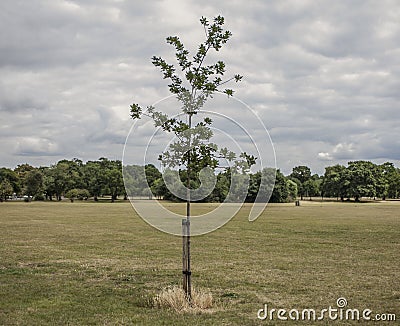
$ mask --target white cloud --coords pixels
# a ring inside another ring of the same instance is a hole
[[[53,141],[49,139],[30,137],[24,137],[20,138],[17,138],[16,141],[14,154],[18,156],[41,156],[45,155],[46,156],[59,155],[59,148],[58,144]]]
[[[318,158],[325,161],[332,161],[333,159],[332,155],[326,152],[319,152],[318,154]]]

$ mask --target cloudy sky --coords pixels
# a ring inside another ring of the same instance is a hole
[[[308,165],[315,173],[323,173],[325,166],[365,158],[377,162],[391,161],[400,166],[400,2],[396,0],[349,0],[329,1],[287,0],[272,1],[252,0],[189,1],[185,0],[160,1],[116,0],[1,0],[0,6],[0,166],[14,167],[18,164],[27,162],[37,166],[52,164],[63,158],[93,160],[103,156],[113,159],[121,159],[124,143],[130,128],[129,105],[134,102],[147,106],[168,95],[167,83],[149,60],[154,54],[172,59],[173,49],[165,43],[165,36],[179,35],[187,47],[194,51],[205,35],[198,20],[202,16],[212,17],[221,13],[226,19],[226,26],[234,35],[220,55],[229,68],[227,72],[244,74],[244,82],[235,86],[236,96],[257,112],[269,131],[275,148],[278,167],[288,174],[295,165]]]

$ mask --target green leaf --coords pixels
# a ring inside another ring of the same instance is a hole
[[[139,105],[134,103],[135,104],[130,105],[131,111],[130,109],[130,114],[132,119],[140,119],[143,110],[142,109]]]
[[[238,74],[237,74],[234,76],[235,82],[238,82],[242,80],[243,76],[242,76]]]
[[[234,91],[231,89],[226,89],[222,92],[228,95],[229,96],[233,96]]]

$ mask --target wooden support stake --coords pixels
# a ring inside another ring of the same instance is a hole
[[[183,249],[182,262],[183,284],[183,288],[189,302],[191,299],[191,280],[190,257],[190,220],[182,219],[182,237]]]

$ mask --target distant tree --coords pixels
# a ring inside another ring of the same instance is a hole
[[[254,202],[257,196],[260,191],[260,187],[264,187],[260,184],[266,185],[269,189],[273,189],[272,193],[270,198],[266,197],[262,198],[258,198],[260,202],[264,201],[265,202],[281,203],[290,201],[296,198],[297,192],[297,188],[296,184],[288,179],[278,170],[271,168],[264,168],[264,169],[253,174],[251,174],[250,183],[248,190],[248,194],[246,198],[246,202]],[[267,190],[266,192],[265,189],[261,191],[261,194],[267,194]],[[289,189],[294,184],[295,188]],[[261,179],[265,180],[261,183]],[[272,184],[274,187],[272,188]]]
[[[78,188],[82,188],[84,187],[83,178],[83,162],[79,159],[75,158],[72,160],[62,160],[57,163],[57,165],[62,165],[64,170],[66,180],[65,187],[65,191],[68,191],[70,189]]]
[[[300,180],[289,175],[288,177],[287,175],[287,179],[291,181],[296,184],[297,194],[299,196],[301,196],[301,200],[303,198],[305,191],[303,186]]]
[[[326,197],[335,197],[338,199],[344,200],[348,193],[348,189],[350,181],[348,180],[346,167],[338,164],[338,165],[331,166],[325,168],[325,172],[322,183],[321,188],[322,186],[322,191]]]
[[[106,184],[110,192],[111,197],[111,201],[113,202],[117,199],[119,195],[123,193],[123,181],[121,171],[118,169],[114,168],[109,170],[105,172]]]
[[[285,195],[287,191],[287,200],[294,200],[299,192],[298,189],[302,189],[303,195],[312,196],[322,195],[328,197],[336,197],[341,199],[353,197],[358,200],[363,196],[385,198],[400,198],[400,169],[390,162],[378,165],[368,161],[355,161],[348,163],[348,167],[337,165],[326,167],[324,176],[320,177],[316,174],[312,175],[309,167],[303,166],[295,167],[291,175],[285,178],[286,187],[283,183],[280,174],[277,179],[275,193],[271,201],[285,201]],[[26,163],[17,166],[14,171],[8,168],[0,168],[0,198],[4,198],[16,193],[17,195],[31,193],[35,183],[34,175],[39,178],[37,172],[42,173],[42,185],[38,191],[44,193],[50,201],[54,195],[59,199],[70,190],[87,189],[95,199],[103,194],[108,194],[115,198],[121,194],[125,194],[120,172],[121,162],[101,158],[97,161],[88,161],[85,165],[80,159],[66,160],[61,160],[54,165],[36,168]],[[164,178],[170,179],[168,171],[162,176],[158,169],[152,164],[144,166],[133,165],[123,167],[129,172],[124,175],[125,186],[129,189],[129,193],[139,196],[148,196],[152,194],[145,192],[148,184],[153,194],[159,198],[176,201],[181,200],[171,193],[164,182]],[[224,201],[228,195],[231,183],[231,168],[218,172],[216,184],[211,194],[201,201],[208,202],[215,202]],[[252,202],[256,198],[262,179],[268,184],[273,181],[275,170],[268,168],[250,175],[250,179],[246,202]],[[233,190],[233,194],[229,200],[236,201],[235,193],[240,194],[247,184],[238,182]],[[200,183],[198,178],[191,178],[191,188],[197,188]],[[188,175],[186,170],[181,170],[179,175],[182,182],[186,180]],[[240,165],[236,165],[236,169],[241,170]],[[27,179],[29,184],[30,189],[27,188]],[[10,184],[12,189],[10,194]]]
[[[389,180],[388,197],[391,198],[396,198],[396,199],[400,197],[400,169],[396,168],[394,170],[387,174],[387,177]]]
[[[12,185],[9,181],[8,179],[2,179],[0,182],[0,201],[7,200],[7,198],[13,194],[13,189]]]
[[[28,198],[32,198],[42,189],[43,177],[42,173],[37,169],[34,169],[26,173],[25,180],[25,193],[30,197]]]
[[[111,202],[115,201],[119,195],[123,194],[125,190],[124,185],[122,173],[122,162],[119,160],[109,160],[106,158],[99,158],[100,163],[101,175],[102,184],[104,185],[103,192],[111,196]]]
[[[68,175],[71,182],[68,184],[68,188],[66,189],[72,189],[74,188],[81,189],[85,187],[83,176],[83,169],[84,165],[82,161],[82,160],[75,158],[73,159],[68,161],[64,161],[68,164]]]
[[[53,196],[56,196],[57,200],[61,200],[63,195],[70,189],[79,188],[85,188],[83,177],[83,164],[81,160],[77,159],[69,160],[64,159],[59,161],[54,165],[47,167],[41,168],[43,176],[43,188],[45,194],[48,199],[52,200]]]
[[[228,195],[226,199],[227,202],[242,202],[243,200],[243,194],[247,194],[250,185],[250,181],[247,175],[243,174],[238,174],[235,173],[231,174],[231,179],[229,191]]]
[[[145,167],[137,165],[127,165],[123,167],[123,174],[124,178],[125,186],[128,191],[129,195],[134,196],[143,196],[147,185],[145,174],[143,172]]]
[[[21,164],[17,165],[17,167],[13,170],[21,177],[23,177],[26,173],[35,169],[33,166],[27,163],[23,164]]]
[[[250,175],[250,179],[247,196],[246,198],[246,202],[255,202],[259,189],[261,182],[262,175],[261,171],[259,171],[255,173]],[[229,187],[228,190],[229,192]]]
[[[304,195],[308,196],[311,201],[312,199],[312,197],[317,196],[320,194],[319,189],[319,180],[314,178],[311,178],[305,182],[304,183],[303,185]]]
[[[102,175],[103,171],[101,169],[101,165],[99,161],[88,161],[82,168],[82,175],[83,180],[84,188],[88,190],[90,194],[94,199],[94,201],[98,201],[98,197],[102,195],[102,190],[104,187],[104,179]]]
[[[52,200],[54,195],[56,192],[55,187],[55,183],[54,174],[52,168],[48,167],[43,167],[41,171],[42,171],[43,177],[43,189],[45,196],[46,200]]]
[[[303,166],[297,166],[292,169],[292,173],[288,176],[298,185],[298,190],[300,197],[301,195],[301,200],[303,200],[303,197],[306,193],[306,189],[304,186],[306,182],[310,179],[311,179],[311,171],[309,167],[305,166],[301,165]]]
[[[274,188],[277,184],[276,175],[278,175],[278,185],[281,178],[281,173],[279,169],[278,170],[274,168],[264,168],[261,172],[261,179],[262,181],[259,189],[259,193],[258,196],[260,196],[258,200],[260,202],[265,202],[272,201],[274,200],[269,197],[269,193],[271,193],[271,197],[273,197],[273,193],[272,193]],[[288,179],[284,178],[285,182]]]
[[[375,167],[373,163],[368,161],[353,161],[348,163],[347,172],[348,170],[349,191],[349,195],[355,198],[356,201],[359,201],[361,197],[376,197],[376,180],[374,174]]]
[[[224,171],[226,172],[221,172],[217,175],[217,179],[215,188],[213,190],[212,195],[213,197],[208,201],[224,202],[229,192],[230,182],[229,171]]]
[[[73,188],[74,182],[70,179],[69,174],[69,165],[67,161],[65,160],[61,160],[63,161],[59,161],[56,165],[51,167],[51,171],[50,175],[51,175],[54,181],[54,183],[53,187],[57,200],[61,201],[62,197],[65,193],[68,190]]]
[[[163,178],[162,177],[158,177],[160,178],[155,179],[152,184],[151,186],[151,190],[154,196],[155,196],[159,199],[162,199],[169,191],[164,182]]]
[[[35,169],[34,167],[29,164],[25,163],[26,164],[21,164],[17,166],[14,170],[18,178],[19,182],[19,187],[21,194],[26,183],[26,180],[25,180],[28,173],[29,172]]]
[[[314,196],[319,196],[323,197],[323,191],[322,186],[323,180],[323,176],[319,176],[318,174],[314,174],[312,177],[313,181],[314,180],[316,188],[316,194],[315,192]]]
[[[302,184],[309,180],[311,177],[311,171],[309,167],[305,166],[297,166],[292,169],[292,172],[290,176],[291,177],[298,179]]]
[[[275,184],[270,200],[270,202],[275,203],[283,203],[288,201],[289,199],[289,190],[287,180],[285,176],[281,173],[279,169],[276,171]]]
[[[6,168],[0,168],[0,182],[7,180],[11,185],[13,189],[13,193],[11,195],[15,192],[16,194],[20,194],[21,190],[21,185],[22,187],[21,181],[17,173],[14,171],[10,169]]]
[[[151,186],[154,182],[154,181],[162,176],[161,172],[152,164],[148,164],[146,165],[145,166],[145,173],[147,181],[147,183]]]
[[[393,163],[387,162],[380,165],[375,165],[374,174],[376,182],[376,195],[384,200],[389,196],[393,194],[392,190],[396,188],[396,183],[399,184],[398,180],[397,171]]]
[[[145,174],[147,183],[151,190],[154,189],[155,183],[155,181],[160,179],[162,176],[161,172],[152,164],[149,164],[145,165]],[[148,195],[151,197],[153,193],[151,191]],[[160,182],[159,185],[161,185]]]
[[[65,196],[70,199],[71,202],[74,202],[75,199],[82,200],[86,200],[89,198],[90,194],[88,190],[86,189],[79,189],[73,188],[75,189],[70,189],[70,190],[66,192]]]
[[[289,201],[293,201],[296,200],[298,194],[298,190],[296,182],[287,178],[286,180],[288,192],[288,199]]]

